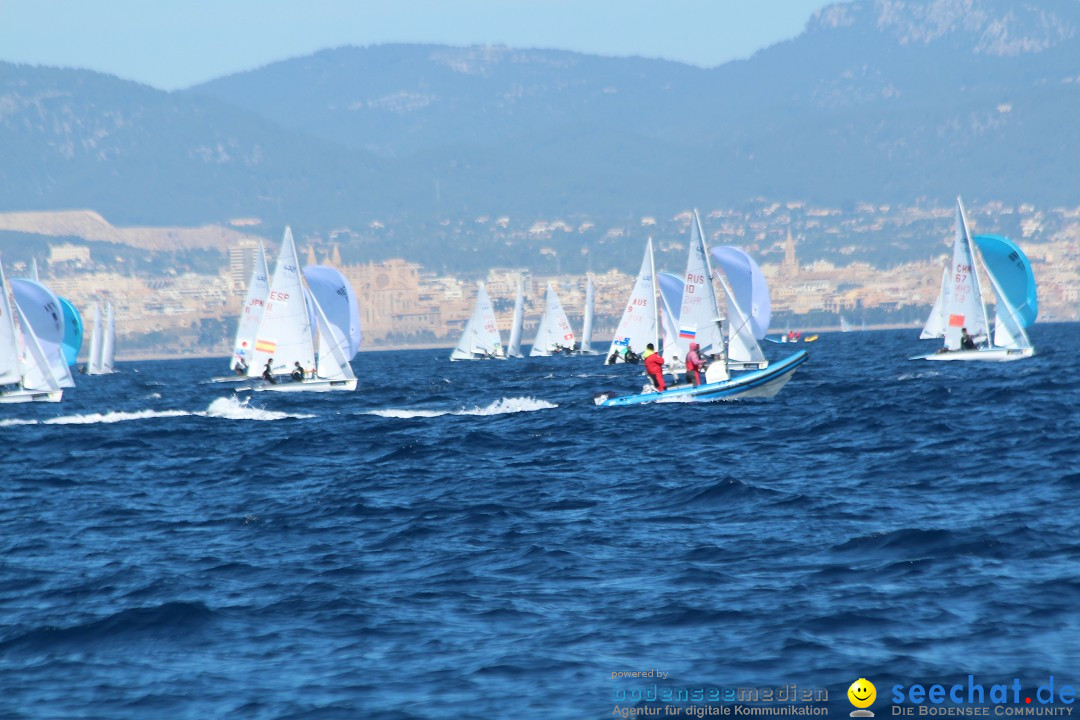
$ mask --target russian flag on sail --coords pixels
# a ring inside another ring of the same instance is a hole
[[[696,327],[688,327],[680,326],[679,333],[679,338],[694,339],[696,336]]]

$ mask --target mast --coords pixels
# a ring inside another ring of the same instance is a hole
[[[650,270],[652,278],[654,315],[654,348],[659,348],[659,302],[661,301],[659,297],[659,286],[655,268],[655,263],[651,237],[648,238],[648,250],[650,262]]]

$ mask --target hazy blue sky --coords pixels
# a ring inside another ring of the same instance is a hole
[[[488,44],[565,49],[604,55],[660,57],[705,66],[715,66],[799,34],[814,11],[832,3],[826,0],[0,0],[0,61],[90,68],[166,89],[181,88],[219,76],[331,47],[399,42],[427,42],[457,45]]]

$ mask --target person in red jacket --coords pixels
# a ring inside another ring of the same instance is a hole
[[[699,352],[700,347],[698,343],[690,343],[686,361],[686,368],[687,380],[691,382],[695,387],[701,385],[701,381],[700,372],[704,364]]]
[[[663,373],[664,360],[662,356],[656,352],[652,343],[648,343],[645,351],[642,355],[647,373],[656,388],[660,392],[664,392],[666,388]]]

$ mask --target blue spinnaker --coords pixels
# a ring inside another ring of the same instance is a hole
[[[746,253],[739,248],[731,246],[713,247],[712,252],[713,260],[724,272],[740,310],[749,316],[752,325],[755,339],[765,339],[771,320],[771,304],[767,282],[757,263]]]
[[[1036,320],[1038,309],[1035,279],[1028,259],[1021,249],[1012,241],[1000,235],[977,235],[973,239],[981,254],[983,261],[1004,298],[998,298],[1011,305],[1023,328],[1030,327]]]
[[[59,297],[63,313],[64,325],[63,348],[64,358],[69,366],[75,364],[83,341],[83,325],[80,314],[73,304],[66,298]]]

